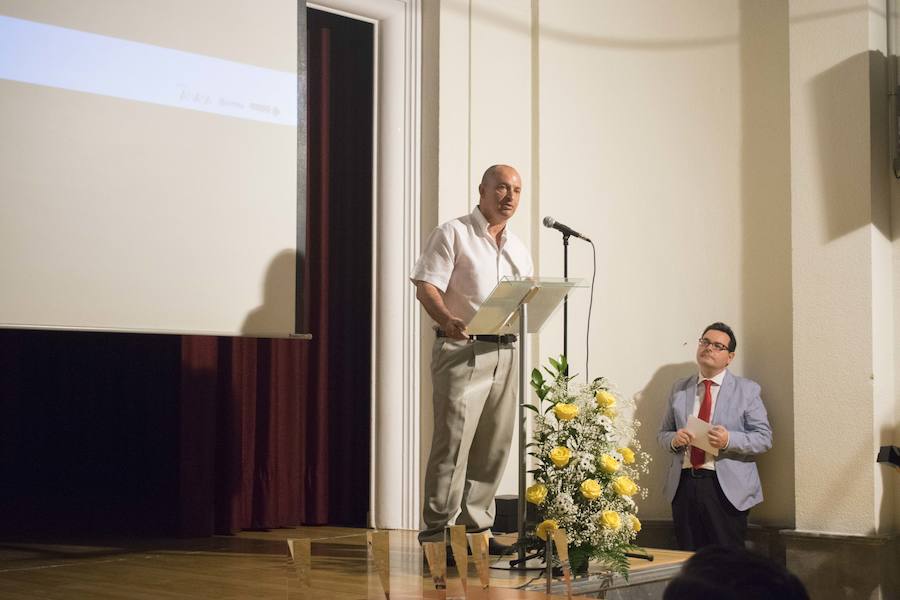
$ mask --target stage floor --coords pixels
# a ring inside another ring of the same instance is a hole
[[[367,555],[367,530],[326,527],[298,527],[198,539],[126,540],[119,539],[75,540],[17,538],[0,540],[0,597],[8,600],[105,599],[312,599],[345,600],[384,597],[378,571]],[[391,530],[389,536],[391,598],[442,598],[435,590],[414,531]],[[546,598],[542,571],[522,573],[491,569],[489,595],[481,591],[475,565],[469,561],[469,598],[513,599]],[[670,577],[690,554],[666,550],[649,550],[655,561],[632,560],[632,583]],[[310,539],[311,557],[308,571],[301,573],[289,554],[288,539]],[[608,584],[596,571],[591,577],[576,579],[573,590],[593,597],[600,586]],[[463,592],[458,572],[450,567],[445,598],[463,598]],[[565,597],[561,582],[555,583],[552,597]]]

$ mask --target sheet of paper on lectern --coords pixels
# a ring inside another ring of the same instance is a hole
[[[587,286],[579,279],[551,278],[513,278],[509,277],[500,281],[467,326],[467,333],[472,334],[519,334],[518,309],[525,302],[528,306],[528,333],[536,333],[561,304],[565,296],[575,288]]]
[[[489,296],[483,303],[471,321],[467,324],[467,333],[472,334],[492,334],[513,333],[517,332],[509,325],[522,301],[534,287],[534,280],[530,279],[508,280],[504,278],[494,289]]]

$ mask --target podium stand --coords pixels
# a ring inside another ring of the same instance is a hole
[[[500,281],[479,309],[467,326],[467,334],[494,334],[498,335],[518,333],[519,340],[518,453],[518,537],[517,541],[518,559],[511,568],[528,568],[524,565],[525,559],[526,420],[525,403],[527,398],[529,374],[527,370],[527,334],[539,332],[543,325],[573,289],[586,286],[583,281],[564,278],[520,278],[506,277]]]

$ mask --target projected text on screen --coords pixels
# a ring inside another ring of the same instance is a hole
[[[290,126],[297,125],[297,74],[197,54],[0,15],[0,79],[89,93]]]

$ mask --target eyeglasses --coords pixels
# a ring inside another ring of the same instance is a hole
[[[700,338],[698,341],[698,345],[704,348],[708,347],[712,347],[715,351],[720,352],[728,350],[728,347],[722,344],[717,342],[713,342],[705,338]]]

